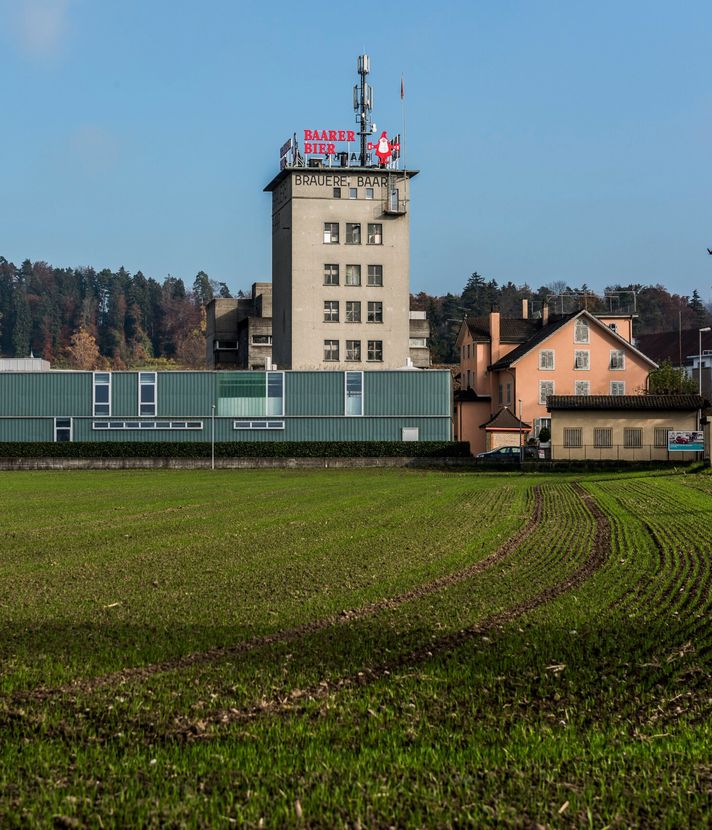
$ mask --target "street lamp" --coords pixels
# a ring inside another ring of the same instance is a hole
[[[702,394],[702,332],[711,332],[712,327],[708,326],[699,328],[699,344],[698,367],[699,393],[700,397]]]

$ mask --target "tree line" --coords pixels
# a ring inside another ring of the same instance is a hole
[[[33,353],[59,367],[124,369],[139,366],[183,366],[197,368],[205,365],[205,305],[214,297],[231,297],[227,284],[211,280],[203,270],[198,273],[189,289],[180,278],[168,276],[161,283],[139,271],[132,275],[124,269],[55,268],[45,262],[25,260],[19,267],[0,256],[0,356],[26,357]],[[611,285],[599,296],[585,285],[574,287],[557,281],[534,289],[526,284],[518,286],[510,281],[501,285],[475,272],[470,276],[461,292],[436,297],[423,292],[412,296],[412,308],[426,311],[431,328],[431,355],[434,364],[457,363],[455,341],[463,318],[486,315],[495,307],[505,316],[521,316],[523,298],[530,301],[530,313],[539,313],[546,304],[552,313],[568,312],[584,306],[593,312],[638,313],[635,334],[694,328],[712,324],[710,309],[702,302],[697,291],[688,296],[671,293],[661,285]]]
[[[197,274],[190,291],[181,279],[169,275],[161,283],[139,271],[132,275],[124,269],[56,268],[42,261],[26,260],[18,267],[0,256],[0,354],[9,357],[42,357],[58,367],[125,369],[134,366],[152,365],[200,367],[205,365],[205,304],[214,296],[231,297],[226,284],[213,282],[203,270]]]
[[[476,271],[470,277],[461,293],[432,296],[422,292],[411,297],[413,308],[426,311],[431,328],[431,358],[434,364],[449,364],[458,362],[456,339],[463,318],[482,316],[497,308],[504,317],[520,317],[522,313],[522,300],[529,300],[529,313],[540,314],[544,305],[548,305],[550,314],[567,313],[584,307],[593,313],[636,313],[638,317],[634,329],[636,335],[682,329],[693,329],[712,324],[712,309],[704,304],[696,290],[689,296],[670,293],[663,285],[617,284],[606,287],[602,296],[585,285],[573,287],[562,281],[553,282],[535,289],[526,284],[518,286],[510,281],[501,285],[494,279],[487,280]]]

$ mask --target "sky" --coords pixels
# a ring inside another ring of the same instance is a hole
[[[473,270],[501,282],[538,286],[559,281],[600,290],[612,283],[662,284],[672,291],[712,299],[712,164],[712,4],[707,0],[492,1],[331,4],[229,0],[0,0],[0,99],[4,108],[0,136],[0,256],[18,263],[27,258],[62,267],[123,267],[161,280],[170,274],[191,283],[199,269],[236,290],[271,277],[271,204],[263,188],[278,170],[279,148],[292,133],[314,128],[351,129],[357,54],[370,54],[377,130],[402,133],[405,113],[405,163],[421,171],[411,188],[411,290],[438,294],[461,291]],[[404,109],[400,99],[401,75],[405,86]]]

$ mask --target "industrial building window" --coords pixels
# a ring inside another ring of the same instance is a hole
[[[547,401],[547,397],[554,395],[554,390],[555,386],[554,381],[539,381],[539,405],[546,405]]]
[[[346,315],[345,319],[347,323],[361,323],[361,301],[346,301]]]
[[[383,286],[383,265],[368,265],[368,280],[367,284],[370,286],[376,286],[378,287]]]
[[[574,394],[577,396],[584,396],[589,395],[590,385],[588,381],[575,381],[574,390]]]
[[[360,223],[346,223],[346,244],[361,244],[361,227]]]
[[[610,355],[610,370],[625,370],[625,353],[621,350],[611,350]]]
[[[154,372],[139,372],[139,405],[138,414],[141,416],[157,416],[157,374]]]
[[[334,187],[333,190],[333,198],[340,199],[341,197],[341,188],[339,187]]]
[[[324,301],[324,322],[339,322],[339,301]]]
[[[357,340],[346,340],[346,361],[361,361],[361,341]]]
[[[203,429],[203,421],[165,421],[161,420],[157,421],[122,421],[110,420],[108,421],[94,421],[91,427],[95,430],[199,430]]]
[[[251,337],[251,341],[252,345],[272,345],[272,336],[265,334],[253,334]]]
[[[655,447],[660,448],[667,448],[668,444],[668,427],[655,427],[654,432],[654,443]]]
[[[539,352],[539,370],[554,370],[555,366],[554,355],[554,350],[543,350]]]
[[[406,442],[410,442],[419,441],[419,427],[402,427],[402,441]]]
[[[324,361],[339,361],[339,340],[324,340]]]
[[[339,264],[324,264],[324,285],[339,285]]]
[[[366,187],[368,188],[365,188],[365,198],[371,200],[375,199],[374,198],[374,188],[370,187]]]
[[[642,448],[642,428],[624,428],[624,448]]]
[[[383,348],[381,340],[368,340],[368,361],[383,362]]]
[[[383,323],[383,303],[380,301],[368,301],[367,314],[367,322],[372,323]]]
[[[55,442],[67,442],[72,441],[72,418],[54,418],[54,438]]]
[[[357,199],[357,197],[358,193],[357,188],[349,188],[349,198],[352,199]]]
[[[361,266],[352,264],[353,265],[346,265],[346,275],[345,284],[349,286],[361,286]]]
[[[618,396],[625,395],[625,382],[621,381],[612,381],[610,384],[610,394],[613,396]]]
[[[238,430],[284,430],[285,426],[284,421],[254,420],[249,420],[245,421],[233,421],[233,429]]]
[[[612,428],[594,428],[594,448],[612,448]]]
[[[427,338],[411,337],[409,340],[409,348],[427,348]]]
[[[228,350],[235,351],[238,349],[238,345],[237,341],[225,340],[216,340],[213,347],[214,351],[223,350]]]
[[[369,223],[368,225],[367,244],[376,244],[378,245],[382,244],[382,223]]]
[[[93,372],[93,415],[98,416],[111,416],[111,373],[107,372]]]
[[[576,350],[574,354],[574,368],[578,370],[587,370],[590,368],[589,351],[587,350]]]
[[[345,373],[345,416],[363,416],[363,373],[359,371],[349,371]]]
[[[324,227],[323,240],[325,244],[338,244],[339,240],[339,223],[324,223]]]
[[[575,323],[574,338],[574,343],[589,343],[589,321],[583,318],[578,318]]]
[[[578,448],[582,447],[582,428],[564,428],[564,447],[569,448]]]
[[[277,371],[253,371],[249,372],[221,372],[216,379],[218,392],[217,412],[218,416],[229,416],[241,418],[257,418],[269,416],[282,416],[284,412],[284,373]]]

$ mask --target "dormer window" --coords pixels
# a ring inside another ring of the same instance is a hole
[[[575,343],[582,343],[586,344],[589,343],[589,322],[584,318],[578,318],[575,323],[575,333],[574,337]]]

